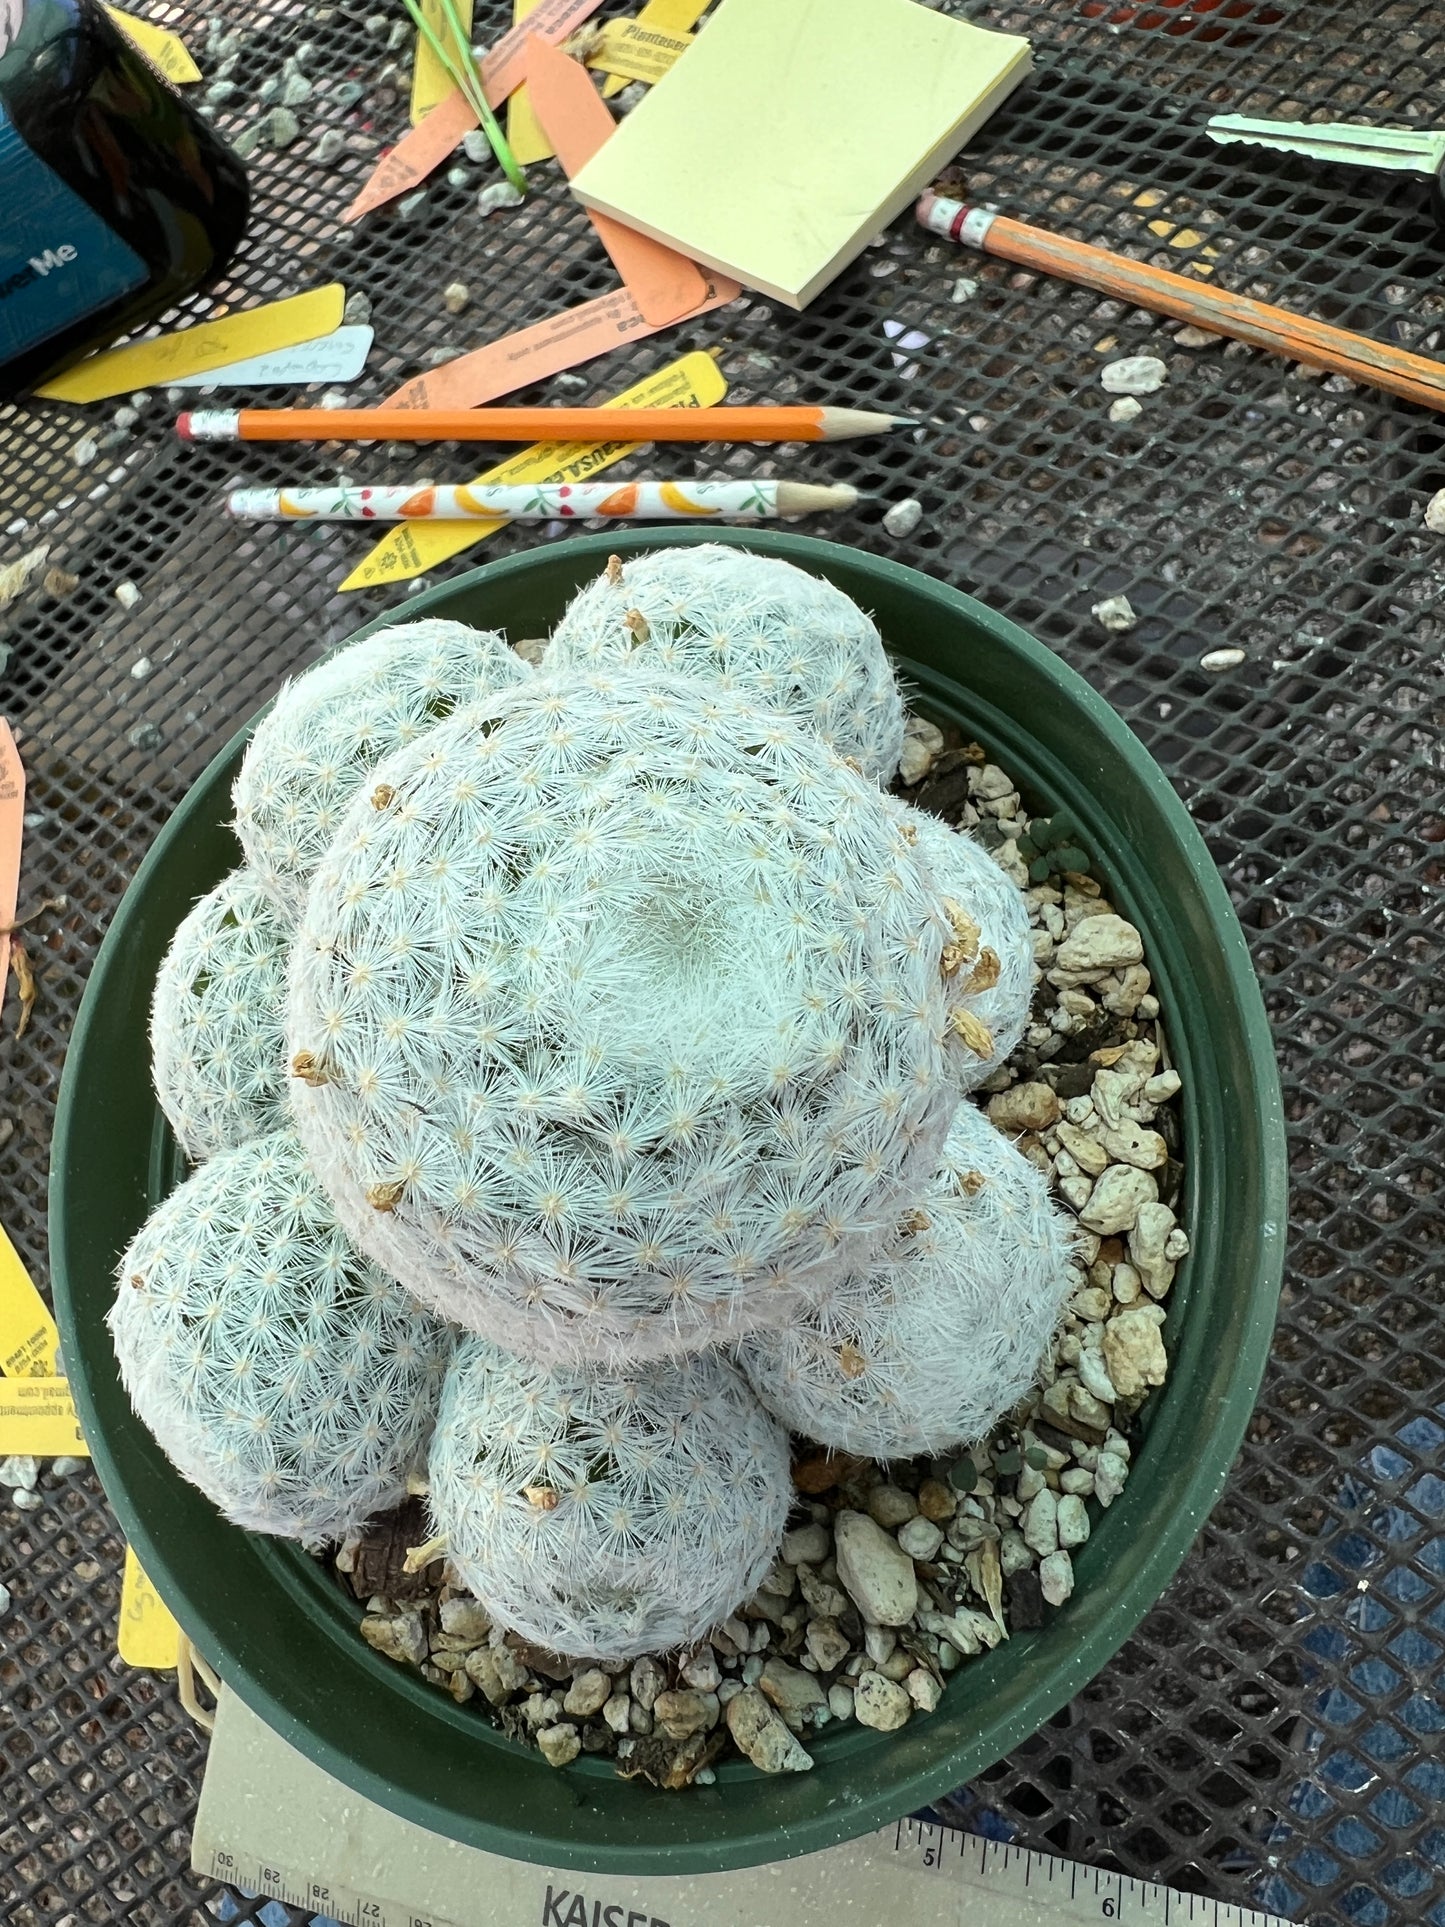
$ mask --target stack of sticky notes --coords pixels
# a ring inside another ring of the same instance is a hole
[[[579,200],[715,270],[801,309],[857,255],[879,229],[897,216],[1030,71],[1030,43],[939,14],[913,0],[724,0],[689,48],[571,183]]]

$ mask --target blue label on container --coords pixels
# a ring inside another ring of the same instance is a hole
[[[145,263],[62,179],[23,142],[0,105],[0,255],[0,364],[145,284],[150,275]]]

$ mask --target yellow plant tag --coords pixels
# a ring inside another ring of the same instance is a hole
[[[646,27],[638,20],[613,20],[603,24],[601,46],[587,58],[586,66],[626,80],[636,80],[652,84],[660,79],[692,43],[692,35],[669,33]]]
[[[88,403],[152,386],[331,334],[341,323],[346,291],[338,282],[317,289],[165,335],[102,351],[35,390],[43,398]]]
[[[527,87],[523,85],[512,93],[507,104],[507,138],[516,159],[523,166],[551,158],[554,152],[532,108]],[[514,0],[513,24],[520,24],[533,10],[539,0]]]
[[[17,1378],[54,1375],[59,1341],[57,1326],[7,1234],[0,1226],[0,1375]]]
[[[455,84],[427,39],[418,30],[410,105],[410,120],[414,126],[455,89]],[[440,0],[419,0],[420,9],[429,26],[448,50],[456,53],[454,36]],[[473,0],[454,0],[454,10],[469,35],[473,16]]]
[[[172,1670],[178,1666],[180,1628],[144,1571],[131,1548],[127,1546],[124,1561],[120,1613],[117,1631],[117,1650],[122,1660],[137,1668]]]
[[[90,1456],[76,1414],[67,1379],[53,1376],[0,1377],[0,1458],[16,1453],[38,1457],[71,1456]]]
[[[202,73],[183,41],[174,33],[114,6],[106,5],[105,10],[111,19],[149,61],[173,84],[182,85],[198,81],[202,78]]]
[[[682,36],[690,33],[711,0],[648,0],[634,21],[629,24],[650,33],[654,32],[674,36]],[[603,98],[611,99],[629,83],[621,75],[610,78],[604,85]]]
[[[510,518],[498,517],[461,522],[417,522],[400,524],[384,537],[340,586],[343,592],[411,579],[495,532]],[[483,483],[560,483],[587,479],[644,446],[633,442],[535,443],[473,480]],[[728,385],[712,357],[695,350],[632,387],[597,405],[640,408],[712,406],[722,399]]]

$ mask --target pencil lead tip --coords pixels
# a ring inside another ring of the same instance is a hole
[[[890,425],[896,428],[909,428],[923,426],[920,418],[898,415],[890,417]]]

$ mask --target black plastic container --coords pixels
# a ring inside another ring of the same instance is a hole
[[[249,210],[243,164],[155,71],[94,0],[0,0],[0,397],[23,394],[78,358],[156,317],[186,294],[219,278],[241,239]]]

